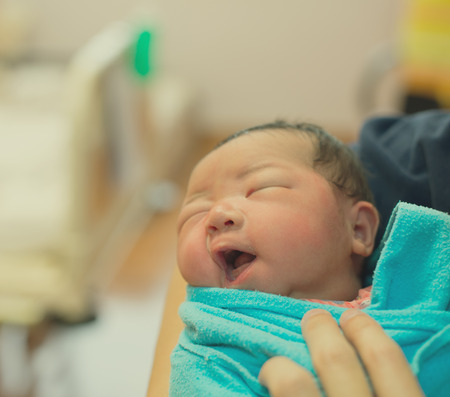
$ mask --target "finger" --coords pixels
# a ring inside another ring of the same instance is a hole
[[[358,310],[348,310],[341,316],[340,323],[342,329],[346,337],[358,352],[368,372],[374,389],[378,397],[394,396],[401,397],[417,397],[424,395],[400,347],[387,335],[379,324],[368,315]]]
[[[260,370],[259,379],[260,383],[268,389],[271,397],[320,397],[320,392],[316,385],[313,377],[311,373],[288,358],[286,357],[278,356],[267,360]]]
[[[319,309],[315,309],[307,313],[302,321],[302,332],[307,344],[314,367],[325,391],[328,397],[355,396],[371,396],[372,394],[363,369],[353,348],[343,335],[337,323],[327,311]]]

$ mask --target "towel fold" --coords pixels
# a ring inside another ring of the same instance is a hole
[[[223,395],[268,396],[267,390],[259,384],[257,378],[261,367],[268,358],[278,355],[284,355],[301,364],[315,374],[300,327],[301,318],[309,310],[315,308],[325,308],[338,320],[344,308],[253,291],[188,287],[186,301],[180,306],[180,315],[186,326],[171,357],[172,366],[170,396],[216,396]],[[403,349],[427,396],[450,396],[450,295],[450,216],[436,211],[404,203],[400,203],[394,210],[384,238],[374,278],[372,304],[365,311],[378,321],[386,331]]]

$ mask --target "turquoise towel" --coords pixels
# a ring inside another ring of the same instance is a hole
[[[327,308],[336,320],[346,309],[253,291],[187,287],[187,301],[180,306],[180,315],[186,326],[171,357],[172,365],[170,391],[170,396],[219,396],[223,395],[268,396],[267,390],[259,384],[257,378],[260,368],[267,359],[276,355],[284,355],[301,364],[314,373],[311,362],[300,328],[300,321],[306,311],[315,308]],[[372,304],[366,311],[381,324],[386,331],[403,349],[427,396],[448,397],[450,391],[450,216],[433,210],[400,202],[394,210],[384,238],[374,277]]]

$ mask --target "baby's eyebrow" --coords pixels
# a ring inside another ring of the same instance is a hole
[[[253,174],[263,170],[270,169],[284,169],[285,167],[281,164],[276,163],[272,161],[265,161],[259,162],[251,165],[238,172],[235,177],[237,180],[241,180]],[[193,193],[186,197],[183,203],[183,207],[199,199],[206,198],[210,193],[206,190],[204,191],[197,191]]]
[[[241,180],[250,175],[258,172],[262,170],[273,168],[284,168],[282,165],[271,162],[260,162],[262,163],[257,163],[248,167],[237,174],[237,179]]]
[[[207,196],[207,192],[205,191],[200,191],[192,194],[184,200],[183,206],[185,206],[199,199]]]

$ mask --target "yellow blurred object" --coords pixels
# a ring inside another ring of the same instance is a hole
[[[450,107],[450,0],[413,0],[408,3],[408,8],[401,28],[399,58],[407,90],[413,94],[433,97],[444,107]]]

